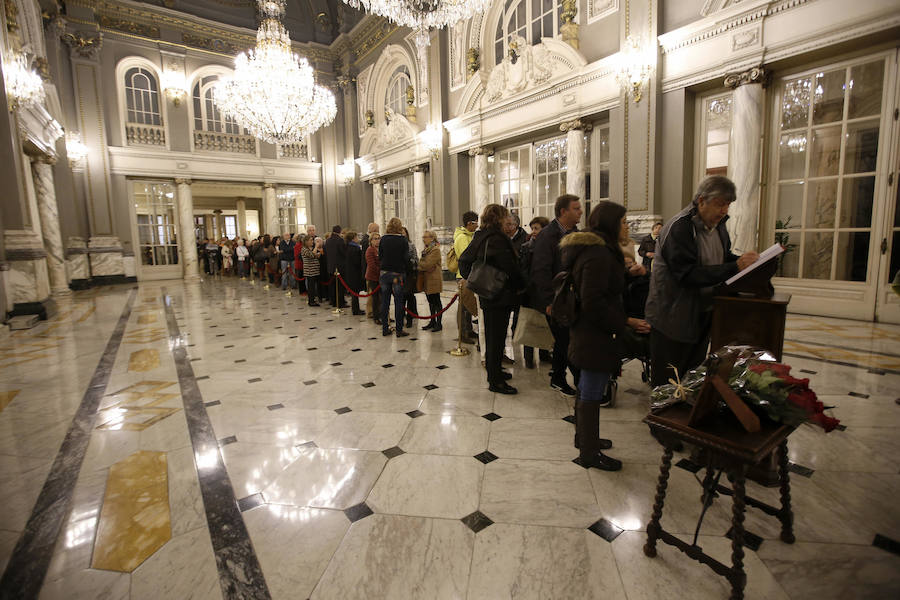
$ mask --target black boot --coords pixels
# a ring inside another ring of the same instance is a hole
[[[622,465],[621,461],[604,455],[601,451],[599,433],[599,414],[600,408],[597,403],[585,402],[576,400],[576,430],[580,445],[579,464],[585,468],[596,468],[607,471],[617,471],[621,469]]]
[[[579,413],[579,407],[582,403],[580,400],[580,392],[576,391],[576,399],[574,405],[574,417],[576,424],[576,429],[574,437],[574,448],[580,448],[579,431],[577,425]],[[612,448],[612,441],[604,438],[597,438],[597,444],[599,449],[604,450]]]

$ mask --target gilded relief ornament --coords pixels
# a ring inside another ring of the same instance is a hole
[[[727,75],[724,80],[724,85],[733,89],[746,84],[761,84],[765,87],[768,83],[769,73],[763,66],[757,66],[740,73],[736,73]]]
[[[371,110],[367,110],[365,113],[365,118],[367,126],[368,127],[373,127],[375,123],[374,112]]]
[[[98,58],[102,45],[102,35],[99,31],[94,37],[81,32],[76,32],[75,34],[67,33],[62,36],[62,40],[70,49],[72,55],[93,60]]]
[[[414,89],[412,85],[408,85],[405,91],[406,97],[406,104],[409,106],[413,106],[415,102],[415,94]]]
[[[467,59],[467,73],[470,78],[473,75],[479,70],[480,66],[480,57],[478,48],[469,48],[466,53]]]

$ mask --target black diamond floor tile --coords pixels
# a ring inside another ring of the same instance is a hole
[[[481,512],[476,510],[476,511],[462,518],[461,521],[475,533],[477,533],[493,524],[492,520]]]
[[[253,378],[248,380],[248,383],[253,383],[262,381],[262,379],[260,378]]]
[[[263,349],[267,350],[273,349],[276,347],[274,346],[268,346]]]
[[[297,448],[318,448],[317,444],[313,441],[309,441],[304,443],[296,445]]]
[[[218,441],[219,446],[223,446],[228,445],[232,443],[236,443],[238,441],[236,437],[237,436],[232,435],[221,439],[219,440]]]
[[[303,384],[308,386],[311,385],[318,383],[316,380],[306,380],[308,381],[304,381]]]
[[[336,339],[336,336],[330,336],[326,339],[331,340],[332,340]]]
[[[494,421],[503,417],[493,412],[481,416],[484,418],[490,421]]]
[[[862,393],[858,392],[849,392],[848,395],[854,397],[865,399],[867,399],[870,397],[869,394]]]
[[[306,349],[308,350],[306,351],[314,351],[319,349],[316,347],[310,347]]]
[[[226,349],[232,348],[235,346],[233,345],[227,345],[223,347]]]
[[[355,348],[350,350],[352,351],[350,352],[358,352],[362,350],[361,348]]]
[[[568,416],[562,418],[562,420],[574,425],[575,423],[575,419],[574,415],[566,415]]]
[[[284,406],[281,402],[276,404],[266,406],[268,410],[272,411],[284,408]]]
[[[361,387],[368,388],[375,387],[376,384],[372,382],[367,382],[360,385],[363,386]]]
[[[613,542],[624,530],[606,519],[602,518],[590,526],[588,529],[608,542]]]
[[[405,453],[400,447],[394,446],[383,451],[382,453],[389,459],[399,456]]]
[[[428,384],[430,385],[423,386],[423,388],[430,391],[439,388],[439,386],[432,384]]]
[[[487,450],[474,456],[474,458],[478,460],[484,464],[487,464],[494,461],[500,458]]]
[[[416,410],[410,411],[406,413],[410,418],[416,418],[424,415],[425,413],[422,412],[417,409]]]
[[[217,401],[212,401],[204,403],[204,406],[208,407],[212,407],[221,405],[221,401],[215,400]]]
[[[382,365],[382,368],[391,368],[395,366],[396,365],[390,364],[392,363],[389,363]]]
[[[789,471],[808,478],[812,476],[815,471],[810,468],[790,462],[788,464]]]
[[[817,374],[817,371],[815,371],[807,369],[800,369],[799,372],[806,374],[810,374],[814,375]]]
[[[241,512],[245,512],[261,505],[266,504],[261,493],[256,493],[238,500],[238,505]]]
[[[898,555],[900,555],[900,542],[881,534],[876,534],[872,545],[876,547]]]
[[[702,467],[689,459],[683,458],[676,463],[675,466],[683,469],[688,471],[692,473],[697,473]]]
[[[364,502],[344,510],[345,514],[350,521],[352,523],[371,515],[374,514],[370,507]]]
[[[203,359],[201,358],[197,357],[199,358],[191,358],[190,361],[191,362],[199,361]]]
[[[758,551],[764,540],[759,536],[751,532],[745,530],[742,537],[742,545],[754,551]],[[726,532],[725,537],[729,539],[733,539],[733,528],[731,528]]]
[[[353,410],[346,406],[345,407],[341,407],[333,410],[338,414],[344,414],[352,411]]]
[[[210,378],[211,377],[207,375],[203,375],[205,376],[196,377],[196,381],[198,381],[205,380]]]
[[[333,367],[342,366],[343,363],[339,362],[334,362],[329,364]]]
[[[281,365],[286,365],[291,364],[294,362],[291,360],[281,361]]]
[[[447,365],[439,365],[435,367],[436,369],[443,370],[449,368],[449,366]]]
[[[396,352],[400,353],[406,353],[409,351],[406,349],[401,349]]]

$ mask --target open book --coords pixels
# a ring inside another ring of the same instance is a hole
[[[733,276],[726,281],[726,285],[731,285],[742,278],[748,275],[748,274],[772,260],[784,252],[784,247],[777,242],[761,253],[758,260]]]

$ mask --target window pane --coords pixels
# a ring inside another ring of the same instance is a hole
[[[598,189],[599,199],[609,199],[609,171],[605,169],[599,171],[598,176]]]
[[[785,232],[776,232],[775,240],[782,244],[787,249],[779,258],[779,264],[775,275],[781,277],[799,277],[799,257],[798,244],[802,234],[796,233],[792,234]]]
[[[778,208],[776,218],[775,229],[799,228],[801,223],[801,215],[804,187],[804,183],[791,183],[779,185]]]
[[[809,279],[814,279],[825,280],[830,279],[834,237],[834,233],[805,233],[804,245],[803,277]]]
[[[812,134],[812,153],[810,159],[810,177],[837,175],[840,156],[841,134],[841,128],[837,126],[814,130]]]
[[[807,141],[806,134],[796,134],[782,135],[779,148],[780,156],[780,164],[779,180],[803,178],[805,174],[805,165]]]
[[[148,245],[142,245],[140,255],[141,253],[141,259],[142,265],[153,265],[153,256],[152,247]]]
[[[875,177],[868,177],[850,178],[844,180],[841,204],[840,227],[871,227]]]
[[[707,147],[706,172],[708,175],[717,174],[724,174],[727,172],[728,158],[728,152],[729,148],[727,144],[722,144]]]
[[[877,61],[853,67],[850,72],[850,81],[849,118],[853,118],[871,115],[876,115],[880,113],[884,75],[884,60]]]
[[[814,92],[813,123],[818,124],[840,121],[843,117],[844,89],[846,69],[816,75]]]
[[[531,38],[533,44],[539,42],[542,37],[541,28],[541,20],[537,20],[532,22],[531,31]]]
[[[866,281],[868,261],[870,232],[840,232],[838,238],[838,251],[836,257],[836,270],[835,279],[846,281]]]
[[[802,78],[786,83],[782,100],[782,116],[781,125],[782,129],[791,129],[806,126],[808,121],[810,78]]]
[[[848,124],[847,129],[847,143],[845,151],[844,173],[874,172],[876,168],[879,133],[879,124],[877,119],[860,123]]]
[[[837,203],[837,178],[831,180],[811,182],[809,186],[806,215],[806,227],[811,229],[834,228],[835,210]]]
[[[554,16],[553,13],[549,13],[543,16],[543,37],[552,37],[554,31],[553,24],[553,20]],[[537,43],[539,41],[536,37],[533,41],[533,43]]]

